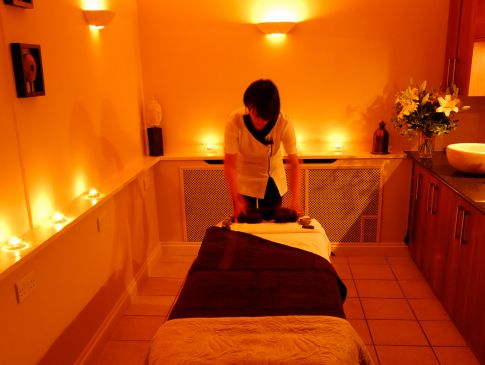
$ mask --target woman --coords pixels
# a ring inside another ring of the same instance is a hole
[[[289,208],[299,213],[300,172],[296,148],[296,140],[294,130],[288,119],[280,111],[280,102],[278,89],[271,80],[261,79],[252,83],[246,90],[243,98],[245,109],[237,111],[231,115],[225,129],[225,147],[224,170],[229,186],[234,208],[234,214],[236,218],[252,209],[258,208],[262,211],[273,211],[281,206],[283,195],[288,191],[281,149],[283,143],[290,167],[290,187],[292,194],[292,199]]]

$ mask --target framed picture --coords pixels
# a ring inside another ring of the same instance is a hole
[[[24,8],[33,8],[33,0],[4,0],[5,5],[6,4]]]
[[[41,52],[39,45],[16,43],[10,43],[17,95],[17,97],[29,97],[45,95],[44,80],[42,67]]]

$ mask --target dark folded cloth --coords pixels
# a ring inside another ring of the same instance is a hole
[[[298,218],[296,211],[288,208],[278,207],[280,208],[270,208],[252,209],[240,214],[238,218],[238,223],[260,223],[264,220],[265,221],[274,221],[275,223],[279,223],[296,222]]]
[[[276,223],[280,223],[295,222],[299,219],[298,218],[296,211],[286,208],[277,208],[275,212],[274,221]]]
[[[285,315],[327,315],[345,318],[343,305],[346,295],[346,288],[329,262],[318,255],[302,250],[273,242],[245,233],[226,230],[216,227],[212,227],[207,230],[198,255],[190,270],[181,292],[170,314],[168,319],[196,317],[249,316]]]
[[[248,223],[252,224],[257,223],[261,223],[262,221],[262,217],[261,212],[257,209],[253,209],[239,215],[238,220],[239,223]]]

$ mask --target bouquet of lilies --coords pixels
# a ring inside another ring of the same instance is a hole
[[[454,84],[451,92],[441,92],[432,90],[428,91],[426,80],[419,87],[415,87],[411,84],[405,90],[398,93],[395,100],[395,114],[392,120],[395,127],[399,129],[402,135],[413,135],[419,131],[428,137],[435,135],[447,134],[456,128],[458,121],[454,116],[461,111],[469,109],[469,106],[462,106],[461,100],[458,97],[458,89]]]

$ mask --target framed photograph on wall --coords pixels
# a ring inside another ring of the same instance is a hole
[[[6,4],[24,8],[33,8],[33,0],[4,0],[5,5]]]
[[[40,45],[16,43],[11,43],[10,45],[17,93],[17,97],[29,97],[45,95],[44,81],[42,65]]]

